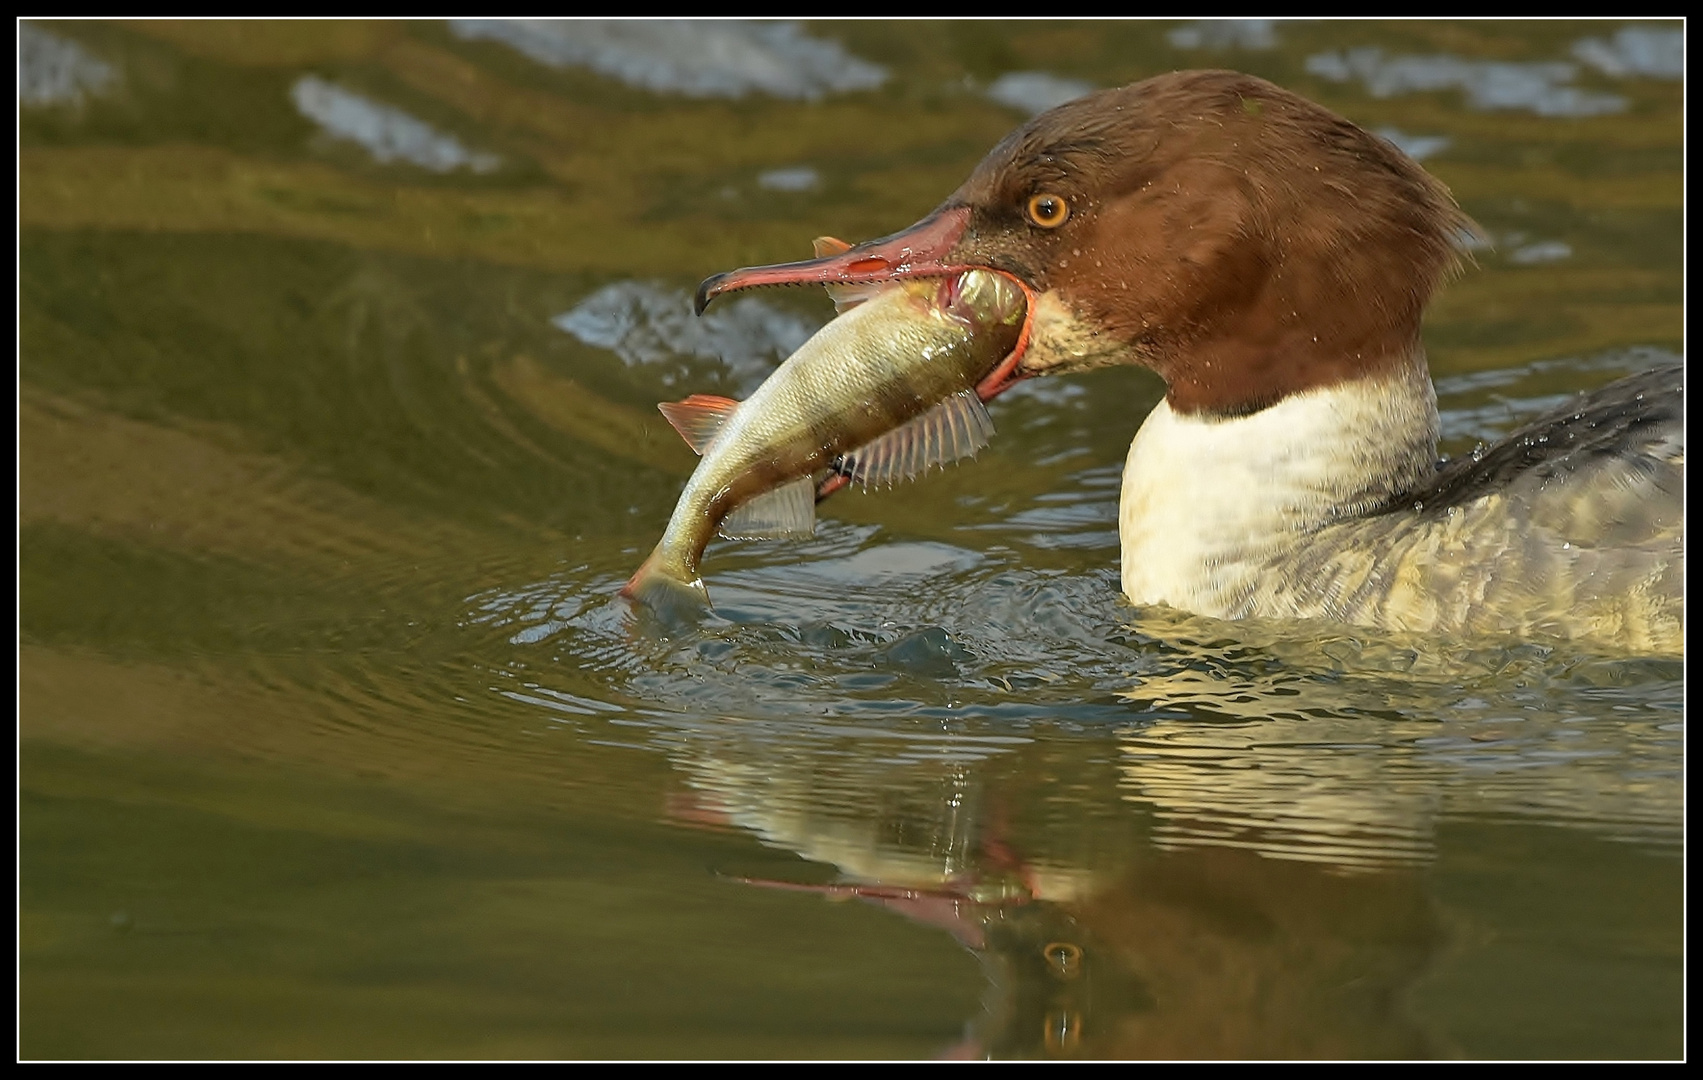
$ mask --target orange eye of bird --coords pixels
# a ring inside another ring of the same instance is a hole
[[[1027,205],[1028,216],[1034,223],[1045,228],[1055,228],[1061,225],[1068,219],[1070,212],[1069,204],[1062,196],[1046,193],[1031,196]]]

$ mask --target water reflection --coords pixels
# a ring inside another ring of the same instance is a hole
[[[1232,635],[1204,620],[1181,618],[1155,629],[1188,657],[1174,669],[1154,672],[1123,695],[1165,717],[1121,737],[1123,772],[1130,794],[1159,808],[1171,841],[1246,846],[1280,858],[1321,859],[1345,866],[1424,861],[1438,822],[1456,816],[1526,817],[1568,823],[1614,839],[1671,847],[1679,842],[1683,693],[1679,663],[1601,660],[1530,645],[1470,644],[1439,650],[1436,642],[1325,631],[1312,640],[1296,637],[1291,628],[1238,625]]]
[[[1124,779],[1105,757],[1107,741],[1089,738],[1071,746],[962,736],[936,745],[956,752],[920,761],[908,741],[871,729],[810,737],[775,726],[731,721],[674,735],[671,753],[687,788],[668,808],[677,821],[737,827],[834,871],[830,881],[804,867],[794,880],[744,880],[753,887],[811,891],[835,901],[854,898],[947,933],[979,957],[988,984],[982,1012],[946,1056],[1053,1057],[1419,1057],[1434,1052],[1419,1024],[1401,1009],[1402,995],[1444,940],[1415,868],[1327,859],[1321,847],[1305,862],[1269,858],[1245,847],[1168,846],[1157,816],[1120,801]]]
[[[873,546],[869,530],[830,532],[791,573],[736,570],[717,624],[668,639],[647,639],[615,604],[576,614],[553,597],[586,591],[586,579],[514,597],[482,596],[479,618],[577,659],[604,657],[644,715],[621,720],[623,740],[667,754],[682,780],[665,813],[680,826],[736,830],[803,859],[790,874],[721,872],[747,887],[863,902],[950,937],[979,958],[987,987],[983,1006],[947,1057],[1421,1057],[1452,1052],[1410,1003],[1423,975],[1455,944],[1430,877],[1448,823],[1533,820],[1668,854],[1678,847],[1682,687],[1676,665],[1590,659],[1528,645],[1464,645],[1443,656],[1427,641],[1150,615],[1094,605],[1063,583],[931,544]],[[609,707],[572,699],[534,669],[527,694],[554,713],[587,716]],[[950,583],[935,604],[893,596],[908,573]],[[801,609],[828,621],[797,622]]]

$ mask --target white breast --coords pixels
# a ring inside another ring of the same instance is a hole
[[[1216,419],[1180,414],[1162,402],[1149,416],[1132,443],[1124,471],[1119,516],[1123,590],[1135,604],[1162,604],[1221,618],[1317,614],[1295,609],[1294,590],[1274,578],[1271,569],[1315,532],[1415,484],[1433,468],[1438,427],[1435,394],[1421,359],[1417,357],[1399,371],[1294,395],[1250,416]]]

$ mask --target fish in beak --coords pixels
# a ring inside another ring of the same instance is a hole
[[[828,287],[850,308],[801,345],[744,403],[703,395],[661,405],[663,413],[701,457],[655,550],[622,591],[660,614],[692,616],[708,604],[697,566],[712,535],[751,537],[807,535],[813,530],[815,501],[850,482],[883,487],[977,452],[992,434],[992,423],[975,388],[1016,346],[1027,322],[1027,293],[1007,274],[973,270],[936,277],[912,275],[867,282],[837,280]]]

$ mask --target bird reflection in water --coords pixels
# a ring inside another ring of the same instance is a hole
[[[978,957],[988,982],[982,1009],[945,1058],[1417,1058],[1444,1052],[1404,1010],[1404,996],[1444,941],[1410,848],[1380,866],[1361,849],[1347,862],[1298,853],[1293,821],[1267,851],[1240,832],[1227,847],[1202,830],[1182,837],[1163,826],[1181,810],[1173,784],[1158,805],[1130,782],[1144,757],[1125,753],[1107,736],[1017,747],[978,759],[896,761],[892,743],[876,738],[786,741],[731,729],[699,733],[676,759],[689,787],[671,800],[670,815],[682,822],[736,827],[837,872],[831,883],[740,877],[744,884],[863,901],[948,933]],[[1208,813],[1235,803],[1235,774],[1204,795]]]

